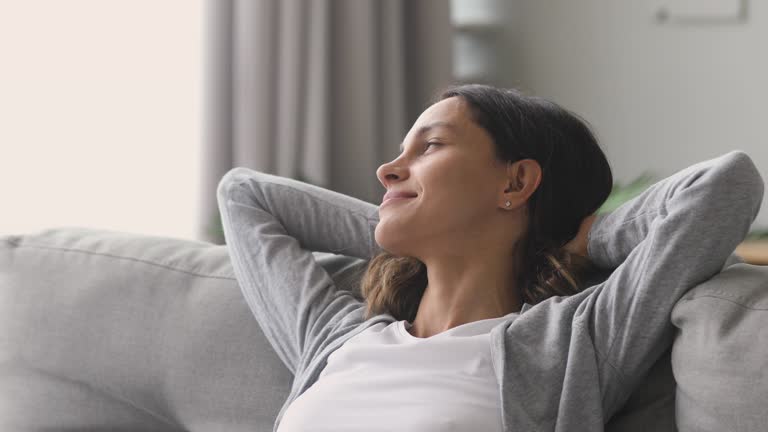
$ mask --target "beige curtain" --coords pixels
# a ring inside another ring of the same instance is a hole
[[[207,4],[206,64],[203,156],[199,238],[219,244],[223,243],[215,194],[216,185],[223,174],[234,166],[243,166],[274,174],[298,179],[378,204],[385,190],[377,180],[375,170],[382,163],[396,157],[399,143],[435,93],[452,82],[452,36],[449,1],[443,0],[209,0]]]

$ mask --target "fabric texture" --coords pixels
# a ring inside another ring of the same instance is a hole
[[[63,227],[32,234],[0,237],[0,431],[214,431],[269,431],[293,378],[272,349],[246,306],[230,265],[226,246],[194,241],[78,227]],[[339,272],[337,260],[327,271]]]
[[[680,429],[705,432],[727,431],[758,431],[768,429],[768,334],[768,266],[756,266],[741,263],[731,266],[714,278],[703,283],[688,293],[675,305],[671,316],[672,322],[679,330],[672,352],[671,363],[677,382],[676,398]]]
[[[599,430],[625,404],[656,361],[672,346],[675,330],[669,316],[676,302],[688,291],[716,275],[731,262],[734,248],[743,241],[762,203],[764,182],[749,155],[738,150],[692,165],[660,181],[610,213],[597,215],[588,237],[589,258],[599,267],[613,270],[606,280],[572,296],[549,298],[491,330],[492,360],[499,383],[503,430]],[[363,320],[364,304],[351,292],[336,289],[328,274],[315,262],[310,251],[318,250],[369,259],[380,251],[373,235],[378,219],[378,206],[303,182],[239,167],[230,170],[220,181],[217,196],[233,268],[249,307],[283,362],[295,376],[291,392],[276,419],[275,431],[288,405],[315,382],[325,366],[329,355],[368,327],[396,320],[388,313]]]

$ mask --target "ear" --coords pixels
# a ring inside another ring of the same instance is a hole
[[[514,162],[508,161],[506,171],[506,187],[503,192],[501,197],[502,201],[500,207],[506,209],[513,209],[521,206],[525,204],[530,196],[538,187],[541,181],[542,173],[540,166],[536,160],[532,159],[523,159]],[[506,204],[507,201],[511,203],[508,207]]]

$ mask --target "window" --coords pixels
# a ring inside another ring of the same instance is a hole
[[[0,235],[21,234],[61,226],[76,226],[186,238],[194,238],[200,150],[203,40],[202,34],[203,0],[127,1],[82,0],[0,0],[0,176],[0,196],[3,200]]]

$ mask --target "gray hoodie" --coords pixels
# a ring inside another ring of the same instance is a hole
[[[588,257],[599,267],[612,270],[606,280],[571,296],[550,298],[533,306],[525,304],[519,314],[493,328],[490,335],[493,365],[499,384],[503,431],[598,431],[626,401],[657,359],[672,345],[675,330],[669,319],[672,308],[685,292],[720,272],[734,257],[734,249],[744,240],[761,207],[765,184],[749,155],[738,150],[692,165],[656,183],[612,212],[597,215],[588,237]],[[365,303],[350,290],[337,287],[325,269],[316,262],[313,251],[344,255],[369,260],[381,251],[374,238],[379,206],[317,186],[237,166],[225,174],[218,185],[217,198],[233,269],[245,299],[271,345],[294,376],[292,388],[274,423],[275,432],[288,405],[316,381],[330,354],[349,339],[375,324],[397,321],[391,314],[381,314],[364,321]]]

